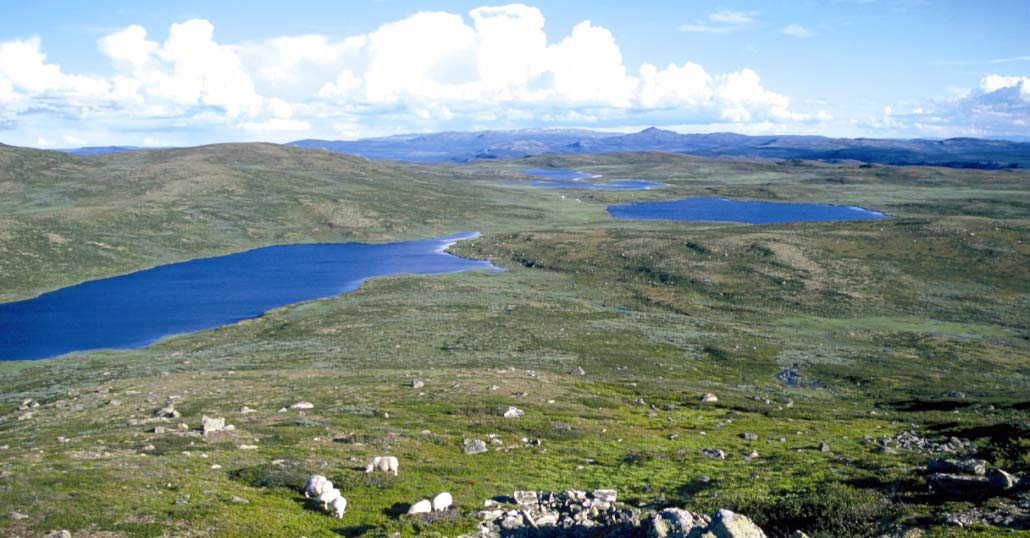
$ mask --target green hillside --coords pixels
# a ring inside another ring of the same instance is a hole
[[[748,515],[774,537],[802,530],[812,536],[1030,536],[1027,489],[970,488],[949,494],[926,468],[931,458],[980,458],[990,468],[1030,477],[1030,177],[1020,172],[791,162],[724,161],[660,153],[549,157],[458,165],[425,165],[379,162],[314,150],[255,143],[84,157],[0,146],[0,301],[24,298],[76,282],[176,261],[279,243],[410,239],[478,229],[484,236],[452,247],[456,254],[490,259],[508,271],[374,278],[355,292],[278,309],[232,326],[166,339],[146,349],[79,354],[41,361],[0,363],[0,526],[8,537],[68,529],[76,536],[335,536],[475,533],[483,500],[520,489],[552,490],[614,488],[633,507],[679,506],[703,513],[726,507]],[[897,216],[885,221],[767,225],[614,221],[604,211],[609,203],[692,195],[859,205]],[[631,192],[536,189],[498,184],[523,168],[570,167],[613,178],[667,182],[663,189]],[[313,471],[329,475],[350,503],[339,521],[306,503],[298,488]],[[401,515],[410,502],[450,491],[461,511],[430,521]],[[364,475],[368,456],[394,454],[402,463],[398,478]],[[236,430],[204,436],[195,431],[202,416],[225,417]],[[466,438],[492,440],[487,454],[463,455]],[[181,417],[154,421],[154,412],[171,401]],[[498,416],[505,405],[526,411],[518,420]],[[726,459],[705,458],[701,449],[722,449]],[[306,411],[288,408],[302,399],[315,405]],[[716,393],[718,402],[699,402],[703,393]],[[41,406],[18,408],[29,397]]]

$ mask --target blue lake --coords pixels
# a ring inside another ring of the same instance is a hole
[[[347,243],[286,245],[262,248],[236,254],[172,264],[112,278],[90,281],[19,302],[0,304],[0,360],[40,359],[77,351],[144,347],[165,336],[213,328],[258,316],[271,309],[298,302],[332,296],[355,289],[367,278],[401,273],[436,274],[495,267],[487,261],[465,259],[445,253],[444,249],[455,241],[470,238],[477,234],[461,234],[428,240],[382,244]]]
[[[583,181],[589,179],[594,180],[602,176],[588,174],[574,170],[562,169],[526,169],[521,172],[529,176],[538,177],[550,181],[503,181],[504,184],[544,188],[605,190],[646,190],[664,185],[660,183],[632,179],[618,180],[605,182]]]
[[[694,221],[723,222],[737,222],[751,224],[765,224],[795,222],[872,220],[892,217],[882,213],[858,207],[821,204],[750,201],[740,201],[721,198],[689,198],[681,200],[662,202],[643,202],[614,205],[607,208],[612,217],[618,219]]]

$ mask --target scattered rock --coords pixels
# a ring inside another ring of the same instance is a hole
[[[14,520],[18,520],[27,519],[29,516],[25,514],[15,511],[9,513],[10,518]]]
[[[247,406],[243,406],[241,410],[240,409],[240,414],[249,414],[254,413],[257,411]]]
[[[201,420],[201,428],[203,435],[206,435],[223,431],[226,427],[225,422],[226,422],[225,418],[216,418],[205,416],[204,415]]]
[[[1015,476],[1001,469],[992,469],[988,478],[990,487],[994,489],[1010,490],[1016,487],[1018,480]]]
[[[715,394],[711,393],[705,393],[697,399],[703,403],[713,403],[718,402],[718,398]]]
[[[571,375],[582,376],[586,375],[585,371],[582,367],[578,366],[573,369],[570,372]]]
[[[241,504],[249,504],[250,500],[234,495],[231,498],[231,502]]]
[[[824,453],[832,451],[830,447],[825,441],[821,441],[818,447],[819,451]]]
[[[745,432],[740,434],[740,437],[745,440],[750,441],[757,441],[759,437],[756,433]]]
[[[713,459],[725,459],[726,455],[724,451],[720,449],[702,448],[700,452],[702,456]]]
[[[517,504],[522,505],[531,504],[535,504],[539,502],[537,493],[534,491],[528,491],[518,490],[513,493],[513,498]]]
[[[484,440],[477,439],[464,439],[463,444],[463,452],[467,455],[473,455],[487,452],[487,446]]]
[[[72,535],[70,531],[61,529],[63,530],[56,530],[52,531],[46,535],[46,538],[72,538]]]
[[[958,459],[943,459],[935,458],[928,461],[926,466],[927,470],[933,472],[956,473],[970,473],[983,477],[986,473],[986,461],[982,460],[974,459],[956,460]]]
[[[175,409],[174,405],[171,403],[155,411],[155,415],[160,418],[175,419],[181,416],[180,412]]]
[[[766,538],[766,534],[748,518],[742,515],[724,509],[718,511],[714,516],[708,530],[715,538]]]
[[[518,418],[524,416],[524,411],[516,407],[510,406],[502,407],[499,411],[501,415],[505,418]]]
[[[424,388],[425,384],[422,380],[416,379],[415,379],[410,382],[410,387],[414,389],[419,389]]]
[[[306,401],[300,401],[295,403],[290,406],[291,409],[310,409],[314,408],[314,404]]]
[[[36,400],[29,398],[30,399],[25,399],[19,404],[18,410],[23,411],[30,409],[38,408],[39,404]]]

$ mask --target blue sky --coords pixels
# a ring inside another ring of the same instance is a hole
[[[302,138],[339,139],[423,131],[559,127],[629,130],[655,125],[683,132],[722,131],[888,137],[1030,136],[1030,1],[849,0],[778,2],[624,2],[620,1],[499,3],[450,1],[197,2],[34,2],[7,0],[0,7],[0,143],[45,147],[92,145],[184,145],[243,140],[287,141]]]

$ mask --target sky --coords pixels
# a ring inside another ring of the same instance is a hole
[[[1030,129],[1030,1],[858,0],[732,1],[541,1],[513,4],[460,1],[339,0],[238,2],[121,0],[66,1],[4,0],[0,5],[0,143],[47,148],[113,145],[184,146],[233,141],[285,142],[305,138],[344,140],[404,133],[535,128],[581,128],[629,132],[653,126],[684,132],[726,132],[898,138],[1029,137]]]

